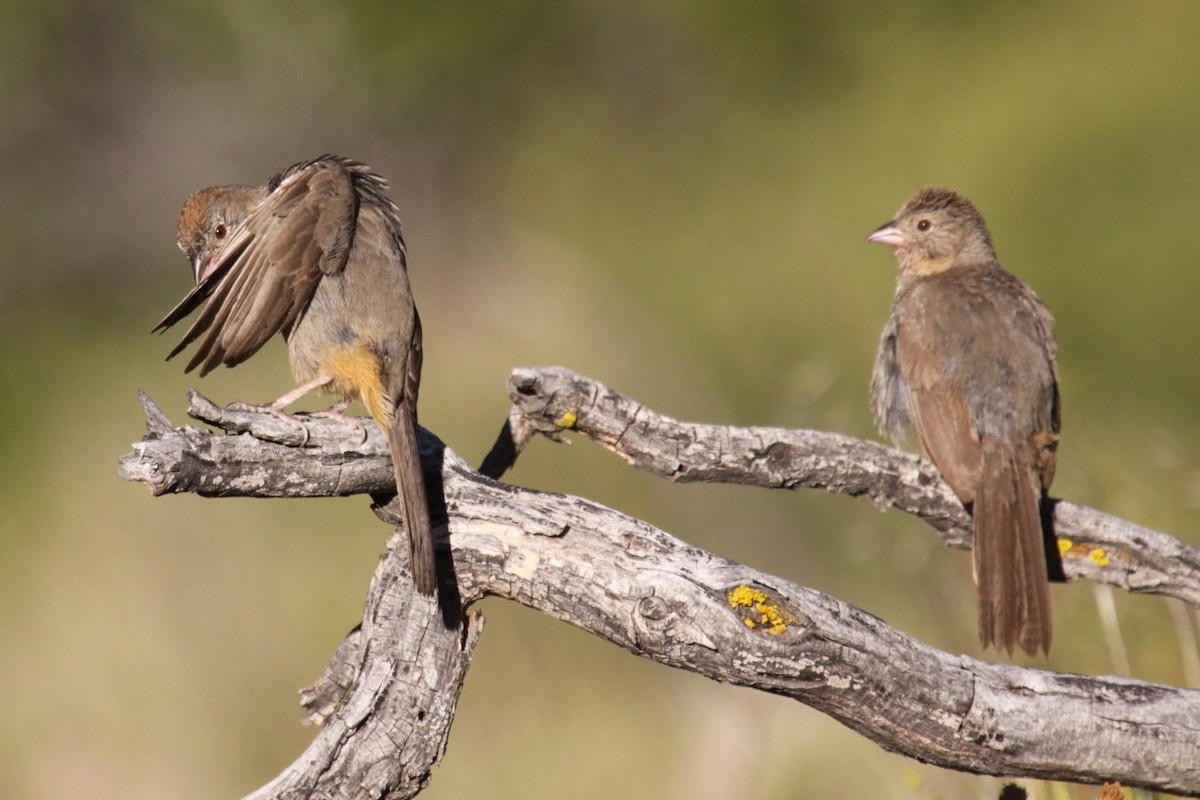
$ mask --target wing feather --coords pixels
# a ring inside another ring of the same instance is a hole
[[[972,502],[982,469],[982,453],[979,433],[974,423],[966,392],[947,365],[953,362],[958,344],[945,335],[942,326],[934,319],[914,319],[913,314],[926,314],[935,317],[944,312],[932,297],[915,298],[911,296],[899,299],[907,304],[898,316],[901,320],[896,327],[896,355],[907,390],[907,411],[922,448],[962,502]]]
[[[358,201],[351,169],[357,165],[331,155],[292,166],[270,181],[271,192],[248,215],[212,272],[166,315],[154,330],[164,330],[192,312],[206,298],[209,303],[168,357],[176,355],[197,339],[201,340],[185,371],[199,367],[201,376],[220,365],[233,366],[250,357],[277,332],[290,330],[308,305],[322,276],[343,270],[352,246]]]

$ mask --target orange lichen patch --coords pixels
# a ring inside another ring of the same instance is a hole
[[[1080,542],[1074,542],[1068,539],[1059,537],[1058,546],[1061,557],[1086,558],[1097,566],[1104,567],[1110,565],[1110,558],[1108,552],[1103,548]]]
[[[390,424],[392,410],[380,378],[380,363],[375,353],[363,342],[351,346],[331,348],[323,353],[320,361],[324,372],[332,378],[331,391],[347,399],[361,399],[369,412],[382,429],[386,429]]]
[[[786,632],[791,624],[797,622],[796,618],[785,609],[775,603],[770,602],[771,598],[763,591],[744,585],[738,585],[727,592],[727,600],[731,608],[738,612],[743,622],[748,628],[772,635],[779,635]]]

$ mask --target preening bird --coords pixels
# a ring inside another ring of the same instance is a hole
[[[421,326],[408,279],[405,247],[396,204],[386,196],[387,182],[362,163],[330,154],[290,166],[261,186],[222,186],[198,190],[186,200],[179,218],[178,243],[192,265],[196,285],[154,329],[163,331],[209,301],[167,359],[200,340],[185,370],[199,369],[201,377],[219,365],[234,366],[250,357],[278,332],[286,339],[291,367],[299,386],[263,408],[278,413],[308,392],[320,387],[342,398],[332,409],[339,413],[352,400],[360,398],[387,437],[410,546],[411,566],[417,588],[429,596],[436,591],[433,537],[416,439],[417,403],[422,361]]]

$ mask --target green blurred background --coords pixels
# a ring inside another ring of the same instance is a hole
[[[987,216],[1003,262],[1035,287],[1057,316],[1066,423],[1055,493],[1191,540],[1200,517],[1200,250],[1196,235],[1200,203],[1200,5],[1192,0],[969,4],[930,0],[866,4],[812,2],[364,3],[343,6],[177,0],[153,5],[49,1],[11,7],[1,28],[0,305],[5,413],[0,420],[0,679],[8,692],[0,722],[0,796],[7,798],[237,798],[269,780],[307,745],[294,690],[313,680],[356,617],[386,534],[362,499],[295,501],[160,499],[117,478],[116,461],[144,431],[135,391],[144,386],[178,422],[192,377],[162,360],[173,341],[148,331],[189,287],[189,269],[173,243],[176,212],[189,191],[208,184],[261,181],[292,162],[330,150],[367,161],[390,179],[406,224],[414,286],[427,329],[421,422],[477,463],[508,413],[504,384],[512,366],[558,363],[591,375],[667,414],[704,422],[821,428],[872,438],[865,386],[895,277],[890,253],[862,240],[922,184],[945,183],[973,198]],[[429,797],[996,797],[999,782],[914,765],[799,704],[669,671],[510,603],[486,601],[487,628]],[[836,595],[943,649],[979,656],[968,554],[945,550],[920,522],[845,497],[665,483],[582,441],[570,449],[535,442],[510,478],[515,483],[585,495],[646,519],[699,546]],[[1114,634],[1136,678],[1195,685],[1195,652],[1164,599],[1115,593],[1119,632],[1102,626],[1092,585],[1054,586],[1056,646],[1045,667],[1089,673],[1125,672]],[[200,387],[217,401],[269,399],[292,384],[278,341],[242,369],[211,375]],[[1093,797],[1095,792],[1040,785],[1041,797]]]

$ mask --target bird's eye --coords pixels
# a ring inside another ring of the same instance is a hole
[[[921,231],[925,231],[929,229],[932,223],[927,219],[921,219],[917,224],[917,228]]]
[[[225,224],[221,223],[215,227],[214,232],[214,236],[219,240],[224,239],[227,234],[227,228]]]

